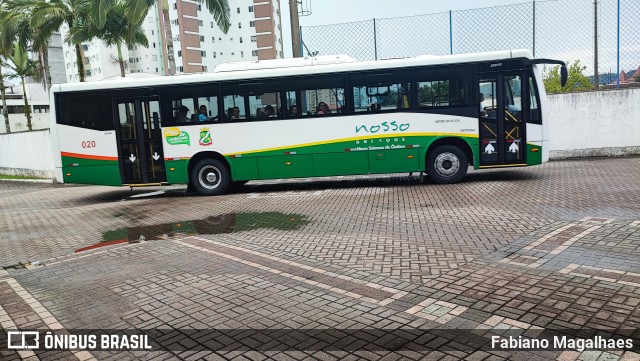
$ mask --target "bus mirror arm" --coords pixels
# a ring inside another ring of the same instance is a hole
[[[560,71],[561,69],[561,85],[563,88],[566,84],[568,79],[568,73],[567,69],[565,65],[562,65]]]
[[[567,69],[566,64],[562,61],[551,59],[528,59],[526,62],[527,65],[544,64],[553,64],[560,65],[561,85],[563,87],[566,85],[568,77],[568,73]]]

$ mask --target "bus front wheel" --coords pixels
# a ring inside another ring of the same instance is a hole
[[[468,160],[466,154],[458,147],[451,145],[442,145],[429,152],[427,156],[427,162],[426,166],[428,175],[433,182],[441,184],[447,184],[456,183],[462,180],[466,176],[468,165]]]
[[[229,188],[230,182],[230,176],[228,168],[221,161],[214,159],[202,159],[196,163],[191,172],[191,183],[197,192],[204,195],[219,195],[224,193]]]

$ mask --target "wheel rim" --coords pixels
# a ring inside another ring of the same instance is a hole
[[[437,156],[434,162],[434,167],[436,171],[440,176],[447,177],[451,177],[457,174],[460,169],[460,161],[458,157],[454,154],[450,152],[444,152]]]
[[[220,171],[216,166],[208,165],[202,168],[201,168],[198,174],[199,184],[208,189],[214,189],[218,187],[221,181],[221,175]]]

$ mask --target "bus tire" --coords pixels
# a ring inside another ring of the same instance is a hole
[[[451,145],[442,145],[434,149],[427,154],[427,162],[426,167],[429,178],[434,182],[440,184],[450,184],[459,182],[464,178],[467,172],[468,164],[468,159],[464,152],[458,147]]]
[[[230,173],[226,165],[219,160],[206,158],[201,160],[196,163],[191,172],[191,183],[198,193],[209,196],[214,195],[219,195],[225,193],[228,189],[230,185]]]

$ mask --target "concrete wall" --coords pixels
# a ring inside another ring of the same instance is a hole
[[[18,114],[9,114],[9,119],[11,132],[20,132],[28,130],[26,117],[23,112]],[[37,130],[48,129],[50,126],[50,113],[32,113],[32,129]],[[5,135],[2,133],[6,133],[5,121],[4,117],[0,114],[0,135]]]
[[[595,92],[553,95],[549,96],[550,113],[549,127],[551,159],[559,159],[568,157],[614,155],[640,154],[640,89]],[[48,129],[29,132],[19,132],[8,134],[0,134],[0,173],[9,174],[29,175],[54,178],[50,141],[50,134]],[[23,114],[9,115],[16,118],[11,128],[25,130]],[[48,125],[48,114],[34,114],[34,116],[42,116],[41,120],[34,120],[34,129]],[[4,120],[1,121],[0,127],[4,127]],[[17,120],[21,116],[23,121]]]
[[[30,132],[19,132],[7,134],[0,134],[0,174],[22,175],[46,178],[55,178],[49,128]]]
[[[551,159],[559,159],[568,157],[640,154],[640,89],[628,89],[622,90],[549,95],[549,131],[551,155]]]
[[[42,105],[49,109],[49,92],[38,82],[28,82],[26,85],[27,93],[27,97],[29,105],[32,110],[32,130],[50,128],[50,112],[42,112]],[[10,95],[6,101],[9,111],[15,106],[24,109],[24,100],[22,97],[22,88],[20,84],[11,86]],[[26,117],[24,113],[9,113],[10,128],[12,132],[24,131],[28,130]],[[4,116],[0,115],[0,133],[6,133],[5,121]],[[3,106],[0,100],[0,108]]]

